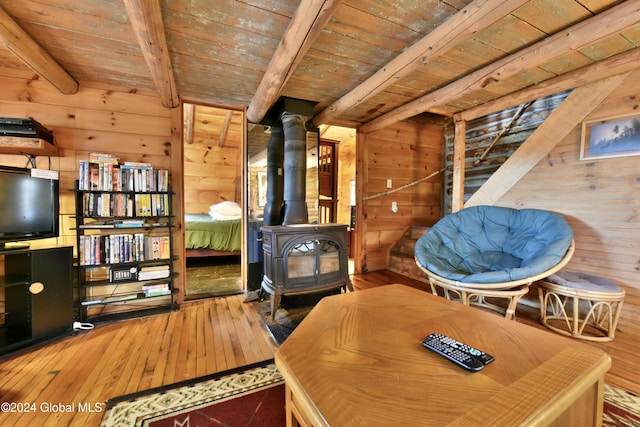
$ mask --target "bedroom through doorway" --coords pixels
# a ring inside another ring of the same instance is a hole
[[[242,237],[242,147],[244,143],[244,112],[200,104],[184,103],[183,107],[184,217],[186,257],[185,300],[236,294],[244,292],[241,263]]]

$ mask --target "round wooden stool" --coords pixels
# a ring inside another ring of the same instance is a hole
[[[548,328],[560,334],[590,341],[610,341],[614,339],[615,331],[625,296],[625,292],[621,287],[611,280],[596,276],[573,272],[561,271],[539,282],[539,294],[541,313],[541,323]],[[603,337],[599,332],[605,333]],[[581,301],[583,306],[581,311]]]

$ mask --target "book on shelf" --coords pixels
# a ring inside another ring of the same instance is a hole
[[[86,299],[81,302],[82,305],[87,306],[108,303],[120,302],[124,302],[139,299],[146,296],[144,293],[129,294],[107,295],[90,297]]]
[[[169,236],[148,236],[141,233],[134,233],[124,234],[116,233],[118,234],[100,235],[83,235],[79,236],[79,261],[80,265],[115,264],[137,262],[148,260],[167,259],[171,258],[170,249],[170,240]]]
[[[134,217],[134,201],[131,194],[121,193],[116,194],[108,193],[84,193],[82,199],[82,212],[84,216],[93,217]]]
[[[84,224],[80,224],[77,228],[84,229],[109,228],[131,228],[154,227],[167,227],[169,223],[165,222],[151,222],[147,223],[142,219],[127,219],[123,220],[101,220],[88,222]]]
[[[166,259],[170,259],[170,241],[169,236],[147,236],[147,240],[145,246],[145,256],[147,260]]]
[[[115,228],[115,224],[111,223],[106,223],[97,221],[97,222],[90,223],[86,224],[82,224],[78,225],[79,230],[80,229],[87,229],[108,228]]]
[[[119,295],[113,295],[107,296],[102,299],[102,302],[121,302],[138,299],[140,298],[140,294],[121,294]]]
[[[145,225],[145,221],[142,219],[127,219],[123,220],[119,220],[115,221],[115,227],[118,228],[128,228],[141,227]]]
[[[145,269],[145,267],[141,268],[138,274],[138,280],[142,281],[147,280],[161,279],[170,277],[171,273],[170,269],[168,265],[161,268],[152,270]]]
[[[119,164],[119,157],[115,155],[108,153],[102,153],[91,152],[89,155],[89,162],[94,163],[104,163]]]
[[[169,178],[167,169],[154,169],[150,163],[140,162],[127,162],[121,163],[119,157],[108,153],[90,153],[88,159],[79,160],[78,190],[85,191],[89,190],[97,191],[160,192],[168,191]]]
[[[94,193],[84,193],[82,199],[82,212],[84,216],[93,217],[137,217],[168,216],[169,212],[169,203],[168,194],[148,193],[137,193],[134,195],[127,193]],[[130,221],[132,224],[135,220]]]
[[[146,297],[159,296],[169,295],[172,293],[168,283],[159,284],[146,286],[142,287],[143,292]]]
[[[160,265],[154,265],[141,267],[141,271],[152,271],[165,270],[170,268],[169,264],[164,264]]]

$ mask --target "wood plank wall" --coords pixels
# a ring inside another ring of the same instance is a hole
[[[356,179],[356,133],[354,129],[341,128],[338,146],[338,196],[337,223],[344,224],[350,224],[351,214],[351,181]]]
[[[357,219],[358,238],[361,250],[355,264],[356,273],[385,269],[388,264],[389,250],[410,226],[431,226],[440,218],[441,204],[442,173],[419,184],[391,194],[363,201],[363,198],[387,191],[387,179],[392,179],[392,188],[397,188],[426,176],[442,168],[443,162],[443,126],[402,122],[385,129],[367,134],[358,133],[357,151],[358,155],[357,175],[358,203],[362,203]],[[391,208],[394,201],[398,204],[398,210],[395,214]]]
[[[565,269],[603,276],[616,280],[622,284],[627,293],[618,329],[633,336],[640,337],[640,221],[640,157],[590,160],[580,160],[581,126],[577,126],[572,133],[563,140],[529,173],[498,201],[498,205],[522,208],[540,208],[559,212],[566,217],[574,229],[577,251]],[[636,71],[586,119],[591,120],[633,114],[640,116],[640,88],[637,84],[640,74]]]
[[[565,99],[569,92],[565,92],[535,101],[522,110],[519,116],[515,117],[519,110],[519,106],[470,121],[466,123],[466,133],[464,187],[464,201],[466,202],[520,146],[554,110]],[[445,160],[447,168],[444,177],[444,196],[443,215],[452,212],[452,200],[454,149],[454,133],[453,124],[448,124],[445,129]]]
[[[0,68],[0,117],[32,117],[53,132],[59,155],[54,157],[36,157],[37,168],[57,170],[60,174],[60,238],[32,241],[31,248],[38,248],[52,246],[75,246],[74,196],[71,191],[78,176],[78,161],[87,158],[90,152],[102,152],[118,154],[122,161],[150,162],[156,168],[172,169],[173,144],[179,143],[179,134],[172,127],[172,112],[164,107],[156,95],[127,88],[105,87],[80,83],[79,93],[72,95],[62,95],[46,81],[39,80],[38,76]],[[26,157],[19,155],[0,155],[0,164],[23,167],[26,163]],[[174,197],[174,210],[181,208],[175,203],[180,197]],[[174,237],[175,249],[181,249]],[[174,191],[180,189],[181,185],[174,185]],[[176,284],[180,288],[179,277]]]
[[[244,116],[241,111],[223,110],[216,108],[196,105],[193,138],[184,147],[184,169],[185,213],[208,213],[211,205],[224,201],[231,201],[241,204],[241,174],[242,162],[241,147],[244,140],[243,135],[243,124]],[[226,112],[230,114],[231,120],[225,124],[224,119]]]

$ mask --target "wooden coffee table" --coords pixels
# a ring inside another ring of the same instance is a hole
[[[607,354],[584,343],[505,319],[500,316],[454,302],[402,285],[389,285],[323,298],[276,352],[275,361],[286,382],[287,425],[319,426],[422,425],[484,426],[533,425],[580,426],[601,425],[604,376],[612,361]],[[495,356],[496,360],[479,372],[471,373],[423,347],[421,343],[427,334],[438,332],[473,346]]]

